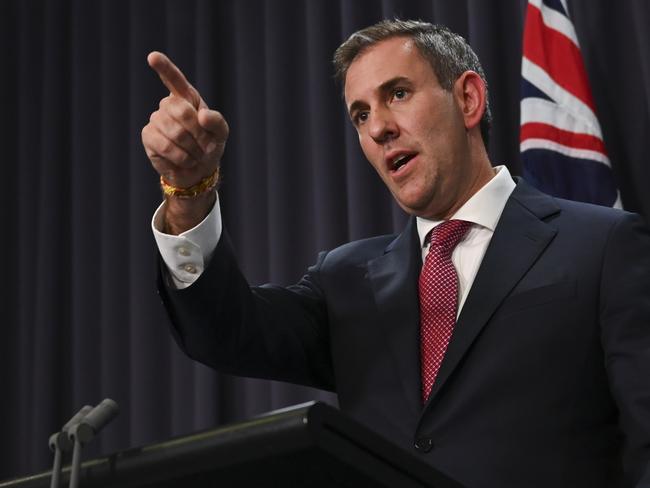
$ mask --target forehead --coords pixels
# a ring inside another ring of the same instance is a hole
[[[350,65],[347,71],[345,81],[345,99],[348,106],[355,101],[361,100],[380,87],[383,83],[396,78],[405,78],[414,80],[432,77],[437,81],[429,62],[423,57],[411,38],[395,37],[380,42],[361,52]]]

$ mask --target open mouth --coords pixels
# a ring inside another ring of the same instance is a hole
[[[398,171],[408,163],[412,159],[417,155],[413,153],[414,154],[402,154],[393,159],[393,160],[390,164],[390,170],[394,172]]]

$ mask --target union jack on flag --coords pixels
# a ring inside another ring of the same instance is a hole
[[[569,18],[566,0],[528,0],[524,31],[522,69],[520,146],[524,177],[535,186],[546,193],[559,197],[621,208],[620,196],[612,175],[611,166],[604,143],[574,26]]]

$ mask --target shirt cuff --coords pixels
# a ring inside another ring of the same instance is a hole
[[[196,226],[178,235],[172,235],[162,232],[164,225],[163,219],[166,202],[162,203],[154,213],[151,224],[153,234],[161,256],[168,270],[173,285],[178,289],[187,288],[198,279],[207,265],[220,239],[222,231],[222,223],[218,193],[215,204],[205,219]]]

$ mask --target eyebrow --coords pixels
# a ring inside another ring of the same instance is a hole
[[[388,80],[384,82],[378,87],[378,91],[384,93],[391,91],[394,87],[402,83],[411,81],[408,78],[403,76],[398,76]],[[355,111],[367,106],[366,103],[359,100],[355,100],[350,106],[347,113],[351,116]]]

